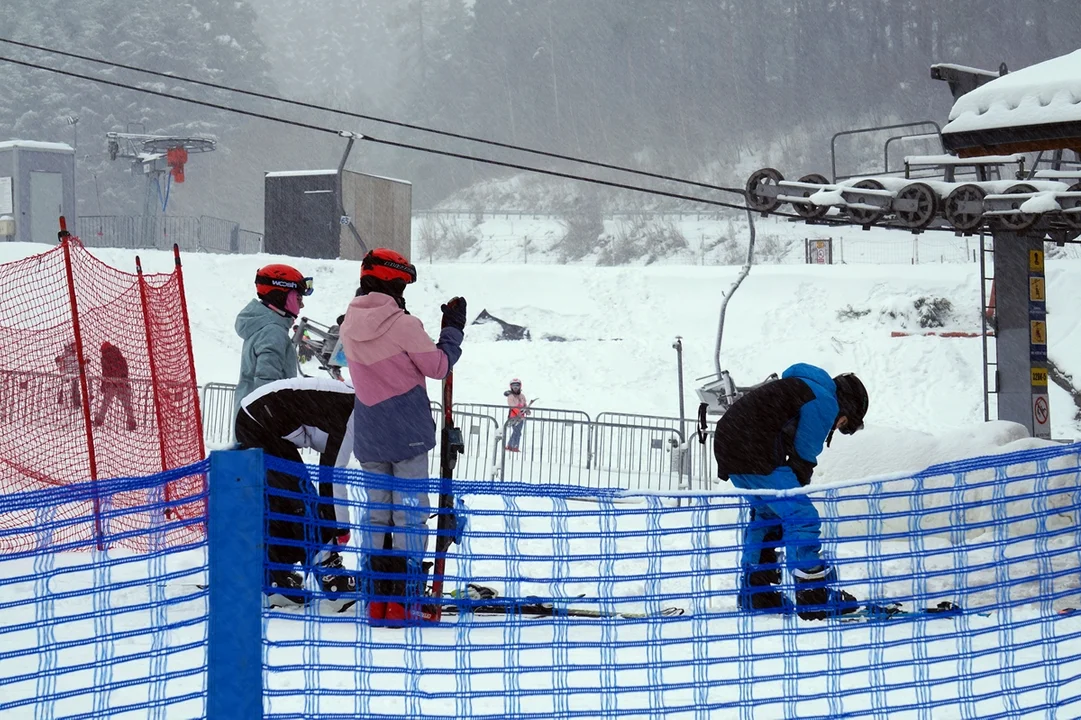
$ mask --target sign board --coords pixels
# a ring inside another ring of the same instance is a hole
[[[806,239],[806,262],[809,264],[832,264],[832,238],[825,239]]]
[[[1048,370],[1045,368],[1032,367],[1030,371],[1031,375],[1031,385],[1034,387],[1048,387]]]
[[[0,215],[9,214],[14,214],[12,188],[12,177],[0,177]]]
[[[1051,434],[1050,425],[1050,416],[1048,398],[1047,394],[1033,394],[1033,437],[1046,438],[1050,438]]]
[[[1030,320],[1031,345],[1047,345],[1046,322],[1041,320]]]
[[[1045,287],[1045,280],[1043,276],[1031,276],[1029,279],[1029,300],[1035,302],[1043,302],[1046,300]]]
[[[1029,271],[1032,272],[1043,273],[1044,269],[1044,254],[1042,250],[1029,250]]]

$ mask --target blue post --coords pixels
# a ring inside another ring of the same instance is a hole
[[[262,716],[262,594],[264,559],[264,460],[262,450],[212,452],[211,456],[209,486],[208,577],[209,587],[207,720],[260,720]]]

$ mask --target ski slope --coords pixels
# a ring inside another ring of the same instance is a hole
[[[496,342],[490,326],[467,327],[462,360],[456,368],[456,401],[501,404],[508,380],[520,376],[524,392],[542,407],[664,415],[678,415],[675,336],[683,337],[687,413],[697,407],[696,378],[712,374],[718,308],[739,268],[730,266],[685,266],[613,267],[489,264],[418,264],[418,282],[407,291],[408,307],[433,334],[438,327],[440,303],[457,294],[468,298],[470,320],[483,309],[505,320],[530,328],[531,342]],[[920,332],[913,303],[919,297],[946,298],[954,308],[941,330],[979,332],[979,268],[975,263],[922,265],[756,265],[729,305],[721,360],[738,384],[753,384],[797,361],[818,364],[832,373],[855,371],[866,382],[871,399],[866,432],[846,444],[859,455],[860,439],[880,432],[906,436],[921,446],[937,445],[932,461],[953,459],[986,443],[936,442],[945,432],[958,431],[964,438],[982,433],[981,344],[979,338],[891,337],[893,331]],[[253,279],[256,268],[271,262],[289,262],[315,278],[315,289],[302,314],[331,324],[353,296],[359,276],[359,262],[239,255],[187,254],[183,258],[198,382],[237,382],[241,341],[232,327],[236,313],[254,296]],[[1081,373],[1081,260],[1050,259],[1047,264],[1049,354],[1068,372]],[[1080,436],[1069,396],[1051,385],[1052,431],[1055,438],[1070,439]],[[832,479],[900,470],[907,443],[898,443],[896,451],[875,461],[846,460],[853,470],[833,469]],[[134,269],[134,251],[97,248],[92,252],[114,266]],[[139,251],[146,271],[169,271],[173,261],[170,252]],[[38,244],[0,244],[0,263],[45,250]],[[428,395],[438,397],[435,382]]]
[[[939,265],[757,266],[729,305],[722,359],[739,384],[750,384],[795,362],[817,363],[832,372],[856,371],[872,394],[866,432],[838,439],[822,456],[816,484],[912,469],[953,459],[1044,445],[1013,424],[982,422],[980,341],[976,339],[890,336],[894,330],[918,331],[914,301],[919,297],[947,298],[955,309],[942,330],[979,330],[979,284],[976,264]],[[510,377],[521,377],[526,394],[544,407],[675,415],[678,407],[674,337],[684,338],[688,409],[697,406],[694,378],[712,373],[718,304],[739,270],[731,266],[590,267],[489,264],[420,264],[418,283],[406,292],[410,310],[432,331],[439,326],[439,304],[455,294],[468,297],[470,319],[482,310],[531,329],[532,342],[496,342],[490,327],[467,328],[462,359],[456,369],[456,400],[499,404]],[[844,652],[828,652],[836,641],[829,633],[794,634],[794,619],[748,618],[732,613],[737,534],[730,529],[713,533],[719,597],[710,604],[711,615],[664,625],[664,662],[675,669],[702,654],[714,661],[709,703],[734,703],[740,696],[736,663],[724,660],[753,651],[757,696],[777,697],[790,692],[781,678],[791,652],[817,654],[802,672],[868,664],[867,638],[892,639],[884,660],[904,666],[910,627],[852,627],[843,634]],[[304,315],[331,323],[354,294],[359,263],[274,257],[188,254],[183,259],[199,383],[236,381],[241,343],[232,328],[234,316],[252,296],[255,268],[270,262],[289,262],[316,279]],[[343,672],[326,681],[346,694],[316,700],[318,712],[356,712],[352,688],[365,683],[385,693],[371,701],[372,712],[403,713],[415,710],[405,692],[454,690],[454,676],[412,676],[395,670],[412,661],[402,649],[355,650],[388,640],[386,632],[348,621],[318,626],[319,641],[330,643],[310,658],[333,664],[381,668],[369,678]],[[1081,260],[1048,261],[1049,354],[1068,371],[1081,369]],[[470,625],[405,631],[406,641],[424,644],[424,665],[462,662],[454,649],[464,640],[490,649],[465,662],[500,664],[503,629],[479,618]],[[575,626],[575,638],[596,646],[553,659],[550,650],[526,658],[519,680],[524,688],[541,688],[576,665],[603,666],[611,632],[601,624]],[[799,692],[823,698],[799,705],[799,711],[826,714],[833,709],[827,695],[852,690],[853,676],[824,672],[800,680]],[[300,670],[271,674],[270,686],[299,693],[274,700],[274,712],[304,711],[300,689],[319,681]],[[934,621],[921,630],[933,655],[942,657],[941,672],[952,672],[957,626]],[[572,674],[580,686],[609,689],[575,697],[573,709],[601,715],[612,689],[602,670]],[[63,674],[58,689],[75,693],[55,709],[56,715],[89,710],[79,690],[97,684],[94,670]],[[162,619],[131,614],[114,626],[96,628],[93,621],[66,623],[60,637],[76,641]],[[685,686],[650,695],[620,695],[619,703],[689,707],[699,699]],[[1052,386],[1052,428],[1056,438],[1078,437],[1070,398]],[[103,581],[88,564],[94,555],[54,556],[43,563],[72,568],[66,581],[79,587]],[[107,606],[135,605],[182,589],[128,585],[108,592]],[[25,660],[11,659],[0,667],[0,677],[25,677],[5,690],[31,699],[39,687]],[[962,626],[976,635],[974,651],[994,652],[997,618],[971,617]],[[310,626],[281,618],[267,624],[267,636],[277,642],[309,636]],[[650,625],[618,628],[619,656],[635,659],[635,644],[649,640]],[[549,648],[560,625],[542,622],[522,628],[521,641]],[[1041,628],[1034,622],[1014,639],[1033,644],[1016,661],[1039,661]],[[56,592],[47,582],[8,585],[6,601]],[[133,251],[103,248],[92,252],[114,266],[134,269]],[[0,243],[0,263],[41,252],[44,246]],[[147,576],[156,569],[137,561],[111,570],[110,581]],[[171,253],[140,251],[148,272],[171,270]],[[94,650],[85,644],[64,650],[62,664],[94,661]],[[295,651],[274,646],[267,662],[287,668],[300,661]],[[140,687],[115,689],[104,702],[117,705],[146,696]],[[198,617],[202,599],[170,607],[169,620]],[[4,577],[35,576],[29,560],[0,564]],[[499,714],[505,701],[494,697],[473,702],[474,712]],[[200,678],[170,680],[169,694],[200,690]],[[2,626],[31,620],[32,602],[0,619]],[[499,676],[476,675],[471,689],[499,691]],[[170,557],[168,565],[197,567],[205,561],[199,553]],[[30,631],[8,636],[12,648],[33,647],[38,638]],[[201,628],[172,632],[169,643],[199,642]],[[147,639],[132,639],[112,648],[117,656],[145,648]],[[494,497],[471,499],[477,510],[501,511],[503,501]],[[648,671],[618,670],[622,683],[643,684]],[[152,664],[129,662],[122,678],[145,676]],[[77,599],[59,601],[53,611],[60,617],[78,612]],[[1003,706],[995,697],[976,705],[981,715],[1000,713]],[[643,588],[618,582],[617,596],[635,598]],[[521,505],[524,511],[544,511],[551,502],[536,498]],[[555,712],[549,702],[526,697],[525,708]],[[846,712],[869,707],[870,699],[857,697],[845,701]],[[785,717],[786,706],[775,704],[754,717]],[[1067,618],[1057,623],[1062,632],[1077,632],[1081,619]],[[477,517],[477,527],[499,532],[498,521]],[[626,573],[644,572],[644,560],[620,566]],[[731,638],[700,647],[700,637]],[[29,705],[10,717],[34,717]],[[187,717],[193,702],[168,717]],[[736,523],[735,516],[718,516],[715,523]],[[541,546],[527,551],[542,556],[552,550]],[[560,590],[595,592],[594,585]],[[499,568],[474,567],[470,571],[506,572]],[[666,681],[687,680],[664,670]],[[988,654],[972,670],[991,662]]]

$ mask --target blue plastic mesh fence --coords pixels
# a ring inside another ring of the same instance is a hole
[[[167,503],[165,496],[166,485],[186,480],[201,485],[209,463],[204,463],[143,478],[106,480],[0,495],[0,521],[1,533],[36,538],[31,548],[0,555],[0,718],[149,718],[204,717],[206,661],[206,591],[198,586],[206,578],[206,543],[201,518],[181,518],[177,506],[193,502],[191,497]],[[97,550],[92,539],[58,540],[77,536],[65,531],[92,521],[92,499],[99,502],[104,550]]]
[[[817,621],[739,611],[735,601],[748,501],[736,493],[652,494],[521,483],[453,482],[457,510],[469,523],[447,556],[445,595],[419,600],[444,607],[441,621],[388,627],[371,624],[364,599],[344,614],[318,587],[315,572],[306,577],[307,606],[262,610],[263,701],[266,718],[524,717],[989,718],[1081,716],[1081,612],[1068,612],[1081,606],[1081,446],[1064,446],[941,465],[915,475],[815,489],[809,493],[821,516],[824,554],[839,570],[838,587],[862,599],[916,610],[954,602],[961,612],[852,615]],[[207,629],[206,543],[165,548],[174,524],[162,491],[166,483],[208,471],[202,464],[148,478],[122,479],[0,497],[0,515],[34,511],[33,528],[42,549],[0,556],[0,718],[201,717],[206,714]],[[438,493],[439,481],[395,481],[354,471],[321,470],[268,459],[270,469],[345,484],[352,516],[350,541],[339,548],[348,571],[356,573],[365,554],[364,539],[386,529],[369,521],[370,496],[380,489]],[[87,503],[97,494],[111,550],[56,545],[52,538],[65,522],[64,505]],[[129,526],[114,520],[125,511],[151,514],[145,553],[123,549]],[[481,599],[468,594],[469,583],[493,588],[499,595]],[[778,589],[791,599],[795,590],[787,570]],[[210,579],[214,586],[236,582],[225,573]],[[302,539],[296,546],[312,552],[325,548]],[[312,508],[314,495],[292,496]],[[411,500],[390,507],[416,510]],[[305,521],[313,538],[319,526]]]
[[[1068,611],[1081,606],[1081,445],[1046,448],[937,466],[921,473],[808,490],[821,518],[822,553],[839,571],[837,587],[881,608],[814,622],[793,614],[753,614],[736,608],[743,536],[749,520],[746,499],[726,485],[723,492],[675,495],[513,482],[454,482],[456,508],[469,523],[447,556],[444,595],[418,601],[444,607],[441,622],[388,627],[371,624],[364,599],[344,614],[307,577],[307,606],[263,610],[264,707],[267,718],[493,717],[504,718],[650,717],[685,718],[978,718],[1081,717],[1081,614]],[[368,519],[368,493],[393,486],[406,495],[429,492],[434,507],[439,481],[394,480],[350,470],[323,471],[322,478],[347,485],[353,533],[341,550],[346,568],[355,571],[376,548],[364,548],[364,538],[386,530]],[[497,590],[495,599],[469,599],[470,582]],[[269,458],[269,468],[286,473],[316,472]],[[791,601],[795,587],[787,569],[778,588]],[[917,612],[951,602],[959,612]],[[895,602],[911,614],[885,614]],[[399,500],[396,509],[416,508],[410,500]]]

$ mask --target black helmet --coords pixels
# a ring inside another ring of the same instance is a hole
[[[839,408],[838,417],[845,416],[848,420],[844,427],[838,429],[843,434],[850,435],[863,428],[863,424],[869,403],[869,399],[865,387],[858,377],[852,373],[845,373],[835,377],[836,395]]]

